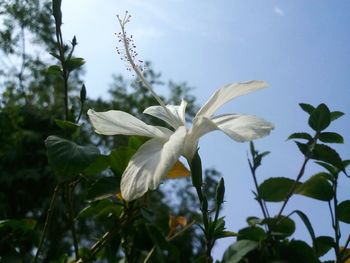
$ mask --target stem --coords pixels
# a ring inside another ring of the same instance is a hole
[[[171,236],[166,237],[167,242],[168,241],[172,241],[173,240],[182,234],[188,229],[194,225],[195,221],[192,221],[192,222],[183,228],[183,229]],[[153,246],[152,248],[143,262],[144,263],[149,263],[155,251],[156,247],[157,246]]]
[[[26,52],[25,39],[25,35],[24,26],[25,25],[21,24],[21,29],[22,47],[22,60],[21,67],[20,71],[18,75],[19,82],[19,86],[23,97],[27,105],[28,101],[24,87],[23,82],[23,77],[25,66],[26,57],[25,50]]]
[[[62,75],[64,82],[64,96],[65,116],[65,120],[68,120],[69,113],[68,104],[68,72],[66,68],[65,57],[64,52],[64,48],[61,30],[59,25],[56,22],[56,38],[59,52],[60,60],[62,68]]]
[[[337,210],[338,203],[337,196],[337,179],[336,177],[333,183],[333,188],[334,196],[333,200],[334,218],[334,222],[333,226],[335,234],[335,247],[336,261],[337,263],[341,263],[342,262],[341,259],[342,253],[340,253],[340,244],[339,246],[341,236]]]
[[[306,165],[310,159],[309,157],[305,157],[304,161],[296,179],[294,183],[289,191],[283,204],[277,216],[278,219],[282,214],[289,200],[293,194],[301,178],[304,174]]]
[[[58,183],[55,188],[51,199],[50,204],[48,209],[46,218],[42,235],[41,236],[36,254],[34,260],[32,261],[33,263],[37,262],[39,256],[44,242],[51,219],[53,212],[53,210],[58,191],[59,191],[60,186]]]
[[[69,220],[70,224],[71,231],[72,233],[73,241],[75,256],[76,260],[80,259],[79,258],[79,249],[77,236],[75,226],[74,218],[74,214],[73,199],[72,194],[74,190],[75,184],[75,182],[73,182],[73,183],[66,186],[68,207]]]
[[[250,161],[248,161],[251,172],[253,179],[254,183],[257,193],[257,200],[262,211],[264,218],[265,219],[269,218],[269,213],[267,209],[266,204],[261,198],[260,190],[259,189],[256,174],[256,168],[254,167],[253,166]]]

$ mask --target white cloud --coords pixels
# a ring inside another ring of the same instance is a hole
[[[274,8],[274,12],[279,16],[284,16],[284,11],[280,8],[276,6]]]

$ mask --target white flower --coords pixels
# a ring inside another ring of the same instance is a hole
[[[209,132],[216,130],[220,130],[236,141],[240,142],[249,141],[268,135],[274,127],[272,124],[260,118],[251,115],[233,114],[220,115],[213,117],[213,115],[217,109],[227,102],[237,97],[265,87],[267,86],[265,82],[259,81],[251,81],[243,83],[229,84],[217,90],[201,108],[193,119],[192,128],[186,128],[185,113],[187,102],[183,99],[180,105],[167,105],[166,108],[161,106],[151,106],[143,112],[158,118],[169,124],[174,130],[163,127],[147,125],[146,123],[125,112],[113,110],[105,112],[96,112],[90,109],[88,112],[89,117],[97,133],[107,135],[138,135],[152,138],[141,146],[132,158],[122,176],[121,183],[121,192],[124,199],[130,201],[140,197],[146,193],[149,189],[153,190],[157,188],[161,181],[166,175],[176,162],[180,156],[184,156],[187,160],[190,163],[197,149],[199,138]]]

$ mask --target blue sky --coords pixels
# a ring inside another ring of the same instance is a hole
[[[349,158],[350,119],[350,26],[350,1],[298,0],[290,1],[254,0],[248,1],[166,0],[127,0],[113,1],[81,0],[63,2],[64,34],[68,41],[75,34],[79,43],[76,54],[86,59],[86,85],[90,97],[102,96],[106,98],[112,74],[121,74],[130,77],[115,51],[117,40],[114,34],[119,31],[116,15],[128,11],[133,15],[128,30],[134,37],[140,59],[151,61],[155,70],[161,72],[164,80],[185,81],[194,88],[193,92],[201,105],[218,88],[228,83],[255,79],[268,81],[270,88],[239,98],[224,106],[218,113],[246,113],[260,116],[274,123],[276,128],[270,136],[255,142],[258,149],[272,151],[259,172],[259,180],[273,176],[295,177],[302,160],[294,144],[285,140],[293,132],[307,130],[306,114],[299,109],[298,103],[303,102],[314,104],[327,103],[331,109],[346,112],[346,116],[334,123],[333,130],[343,134],[346,144],[334,146],[345,157]],[[224,213],[227,220],[227,227],[234,231],[245,225],[245,218],[250,215],[261,215],[251,193],[253,185],[246,159],[249,144],[238,144],[219,132],[215,132],[204,137],[200,143],[202,159],[205,167],[214,167],[221,171],[225,177],[227,193]],[[292,198],[288,211],[301,207],[306,211],[310,211],[310,219],[315,226],[317,235],[331,234],[329,215],[326,204],[300,197]],[[214,252],[214,256],[220,259],[224,250],[233,240],[220,241]],[[340,184],[341,198],[349,198],[349,182],[345,180]],[[304,226],[297,219],[298,227],[296,238],[307,238]],[[311,165],[305,175],[312,175],[321,169]],[[166,94],[166,90],[158,89],[157,93]],[[275,210],[280,205],[272,205]]]

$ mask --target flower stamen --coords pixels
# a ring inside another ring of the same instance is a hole
[[[127,10],[122,20],[118,14],[117,17],[122,31],[117,34],[118,42],[120,42],[124,45],[121,47],[117,47],[117,53],[121,56],[121,60],[125,62],[127,70],[129,71],[133,70],[146,88],[149,90],[152,95],[157,101],[159,104],[178,126],[182,124],[179,121],[171,112],[166,106],[159,96],[155,93],[148,81],[144,78],[143,73],[145,69],[143,60],[136,59],[138,54],[135,50],[136,46],[134,43],[132,35],[131,34],[129,38],[125,30],[126,23],[130,22],[131,15],[130,15]],[[139,64],[135,63],[136,60]]]

